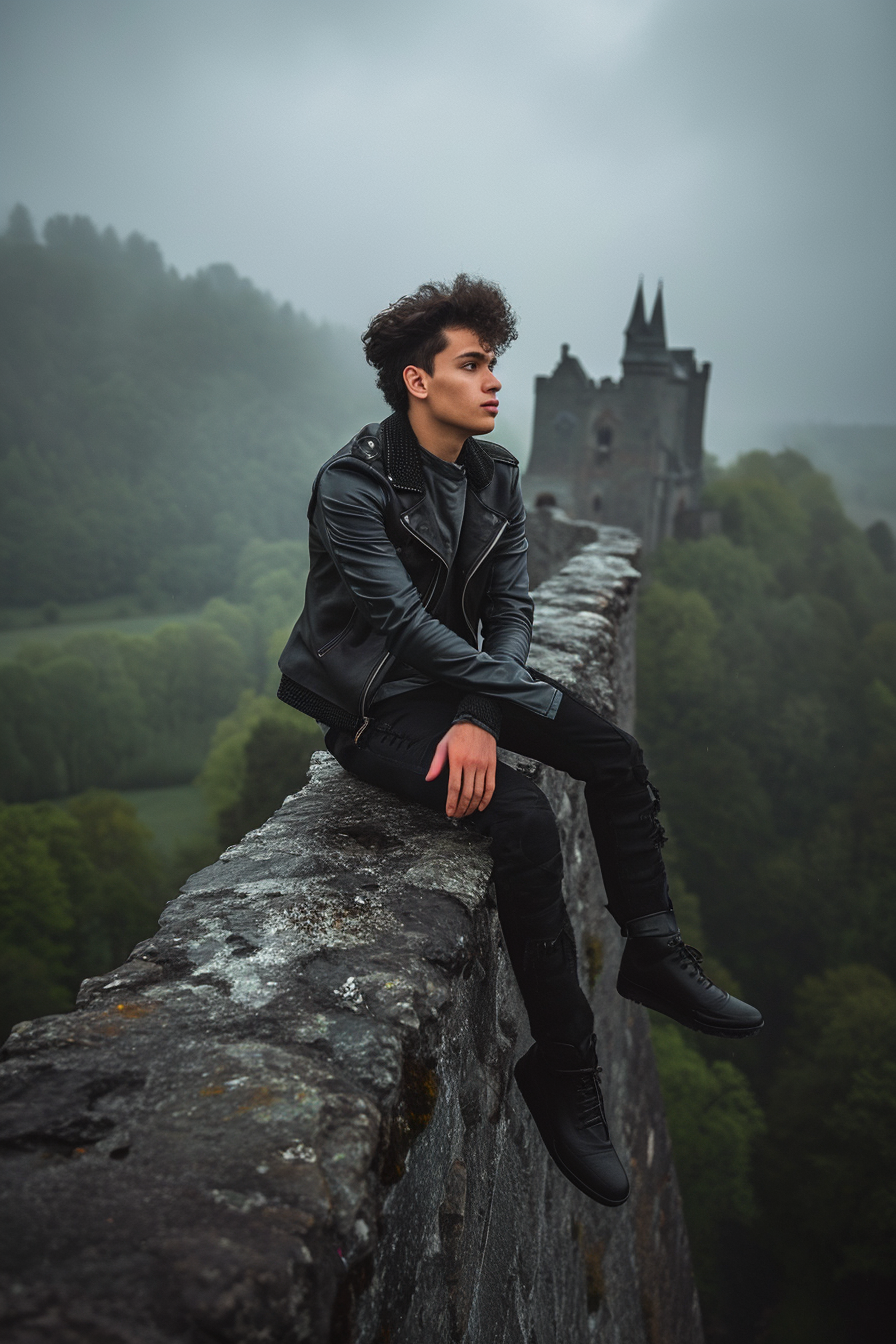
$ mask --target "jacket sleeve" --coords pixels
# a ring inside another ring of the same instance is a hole
[[[499,618],[496,625],[497,646],[478,651],[427,612],[385,529],[385,491],[372,472],[353,460],[342,459],[324,472],[319,483],[316,513],[321,538],[356,606],[368,624],[385,638],[387,651],[427,675],[469,693],[514,702],[544,717],[553,719],[563,693],[531,676],[518,656],[522,647],[518,635],[511,654],[504,644],[511,626]]]
[[[529,594],[527,559],[528,545],[525,532],[525,511],[517,477],[513,514],[496,551],[482,613],[483,650],[495,658],[509,658],[525,667],[531,642],[534,605]],[[487,696],[467,694],[459,704],[455,722],[472,721],[499,738],[502,718],[500,702]]]
[[[527,559],[528,544],[525,532],[526,515],[520,490],[517,484],[514,513],[496,551],[482,613],[483,649],[494,656],[507,656],[524,667],[528,657],[532,634],[534,606],[529,590]]]

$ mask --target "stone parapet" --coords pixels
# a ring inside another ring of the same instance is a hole
[[[555,1344],[700,1344],[702,1335],[686,1237],[645,1014],[613,990],[621,943],[607,912],[579,785],[546,768],[521,762],[548,793],[560,823],[583,976],[595,1006],[611,1131],[632,1175],[633,1197],[619,1211],[597,1207],[566,1182],[550,1162],[512,1080],[512,1065],[529,1040],[489,890],[489,847],[480,837],[359,783],[319,753],[307,785],[262,826],[193,878],[167,907],[157,936],[138,946],[124,967],[84,984],[76,1012],[22,1024],[11,1034],[0,1063],[0,1143],[4,1159],[0,1332],[7,1344],[443,1344]],[[629,725],[633,701],[632,610],[637,539],[603,528],[599,537],[539,589],[532,663]]]
[[[543,503],[529,509],[526,524],[528,547],[528,569],[530,585],[533,590],[561,569],[572,557],[586,546],[600,539],[600,528],[596,523],[572,518],[563,509],[553,505]]]

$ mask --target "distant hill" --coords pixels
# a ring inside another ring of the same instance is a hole
[[[896,426],[859,426],[827,424],[786,425],[779,433],[781,446],[790,447],[802,453],[818,468],[831,477],[849,516],[863,528],[881,518],[896,532]]]
[[[148,606],[172,598],[193,603],[229,587],[235,554],[252,535],[269,541],[304,536],[307,493],[315,468],[360,426],[384,411],[355,334],[316,323],[261,292],[227,265],[214,265],[187,277],[166,266],[158,246],[135,234],[124,240],[83,217],[55,216],[37,239],[27,211],[17,206],[0,241],[0,606],[85,601],[117,594],[142,592]]]

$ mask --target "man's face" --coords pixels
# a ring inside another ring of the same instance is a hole
[[[472,330],[461,328],[446,329],[448,344],[435,358],[432,375],[422,368],[409,367],[404,373],[412,403],[415,398],[425,403],[429,415],[440,424],[464,431],[465,435],[484,434],[493,430],[498,410],[497,393],[502,385],[494,373],[495,357]]]

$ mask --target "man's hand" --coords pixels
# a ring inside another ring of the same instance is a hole
[[[488,806],[495,788],[496,740],[491,734],[471,723],[464,722],[452,725],[437,747],[426,780],[430,781],[438,777],[448,760],[449,778],[446,811],[448,817],[463,818]]]

